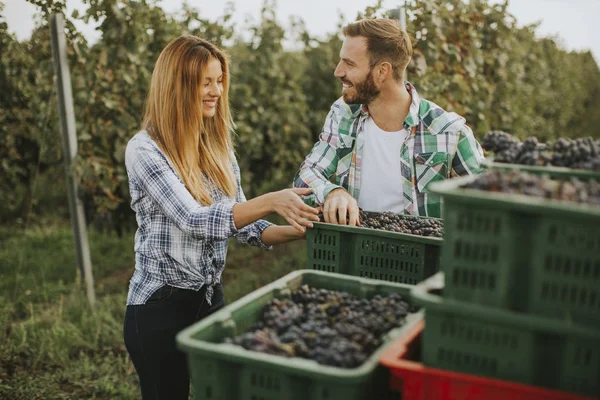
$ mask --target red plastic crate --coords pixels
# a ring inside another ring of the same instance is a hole
[[[431,399],[440,400],[533,400],[590,400],[594,398],[556,391],[505,381],[425,367],[421,362],[417,361],[420,357],[421,335],[423,331],[425,321],[422,320],[414,325],[406,334],[389,345],[385,350],[380,358],[380,363],[390,370],[390,384],[392,389],[400,393],[401,400],[427,400]]]

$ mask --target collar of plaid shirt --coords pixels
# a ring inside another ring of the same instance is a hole
[[[464,175],[478,172],[483,153],[471,131],[465,124],[465,119],[454,112],[448,112],[431,102],[421,99],[413,85],[406,81],[406,88],[411,94],[412,99],[409,112],[404,121],[404,127],[408,133],[401,149],[401,175],[404,186],[404,201],[405,213],[415,215],[441,217],[441,200],[439,196],[428,191],[427,186],[432,182],[449,178],[451,174]],[[298,187],[309,186],[315,189],[316,203],[323,203],[324,199],[331,190],[340,187],[346,188],[355,199],[359,199],[365,122],[370,116],[367,108],[363,105],[348,105],[340,99],[334,103],[327,118],[321,139],[307,157],[296,177],[294,185]],[[328,182],[330,172],[335,175],[335,183]],[[317,175],[315,171],[324,171]]]

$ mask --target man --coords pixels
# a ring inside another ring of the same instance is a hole
[[[359,207],[368,211],[388,211],[424,216],[441,217],[440,196],[429,192],[430,183],[446,179],[452,176],[478,173],[483,156],[482,149],[462,117],[452,112],[447,112],[435,104],[420,98],[414,87],[402,79],[412,54],[412,46],[407,33],[401,29],[397,21],[389,19],[370,19],[356,22],[343,28],[344,39],[338,64],[333,74],[342,82],[342,97],[333,104],[325,122],[320,138],[302,164],[294,179],[294,187],[311,187],[314,193],[304,201],[313,205],[322,206],[325,222],[354,225],[359,225]],[[335,183],[328,181],[335,174]]]

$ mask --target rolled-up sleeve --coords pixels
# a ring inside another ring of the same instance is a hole
[[[458,176],[478,174],[482,172],[482,168],[481,164],[484,158],[483,150],[469,127],[465,125],[460,131],[458,141],[456,152],[452,162],[453,173]]]
[[[197,239],[214,240],[224,240],[238,233],[233,218],[233,212],[234,200],[216,202],[209,206],[202,206],[194,198],[174,171],[163,154],[149,143],[133,140],[127,146],[125,159],[129,177],[133,181],[180,230]]]

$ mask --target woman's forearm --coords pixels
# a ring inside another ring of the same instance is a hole
[[[299,238],[303,236],[306,227],[312,227],[312,221],[318,221],[318,209],[307,206],[301,199],[300,196],[312,193],[312,189],[307,188],[301,189],[298,188],[294,189],[285,189],[275,192],[271,192],[247,201],[241,201],[235,204],[232,209],[233,219],[236,228],[240,229],[274,212],[285,218],[286,220],[299,233],[293,238]],[[287,228],[282,234],[288,232]],[[283,241],[274,241],[280,243]]]
[[[261,239],[266,245],[274,245],[288,242],[299,239],[305,237],[305,234],[300,232],[292,226],[285,226],[271,225],[262,232]]]
[[[271,192],[247,201],[236,203],[233,208],[233,216],[235,225],[238,230],[270,214],[274,211],[274,207]]]

